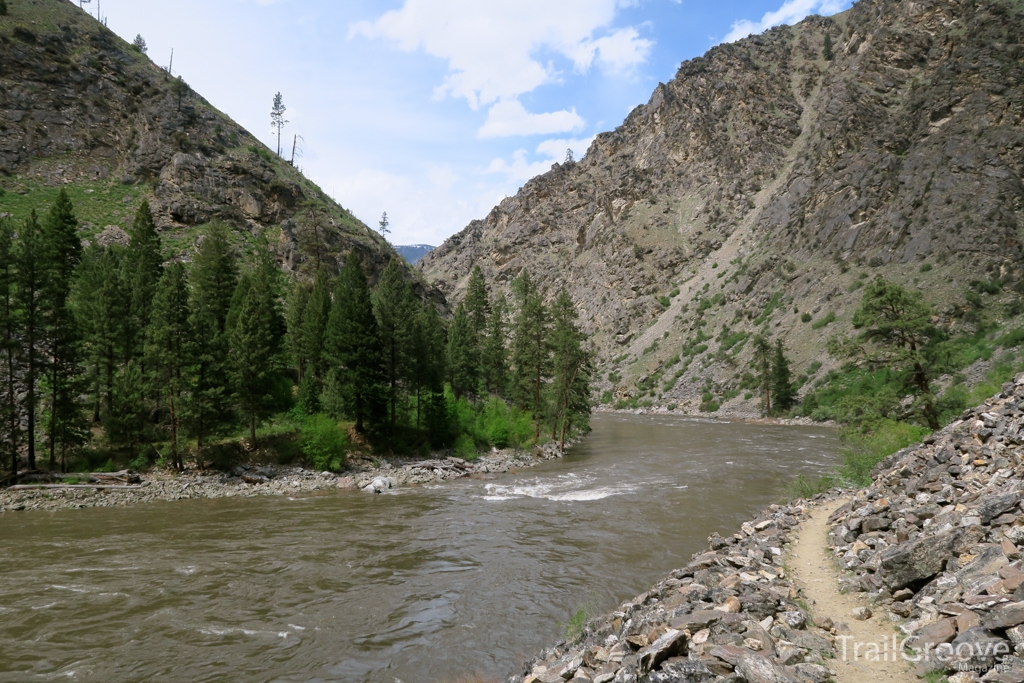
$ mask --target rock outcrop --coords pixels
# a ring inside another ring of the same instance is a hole
[[[603,375],[601,387],[622,398],[649,394],[653,402],[695,410],[705,393],[740,404],[735,360],[748,358],[742,335],[761,331],[785,338],[800,373],[816,360],[831,365],[825,353],[826,339],[849,324],[863,278],[878,274],[921,289],[942,310],[940,324],[950,330],[964,326],[965,293],[970,280],[1000,278],[1009,284],[1023,279],[1021,228],[1024,217],[1024,61],[1024,8],[1009,0],[985,2],[861,0],[850,10],[830,18],[816,17],[710,50],[705,56],[683,63],[674,79],[658,86],[647,104],[636,108],[616,130],[599,135],[581,161],[556,165],[426,256],[419,265],[429,280],[458,300],[474,264],[502,289],[525,267],[552,296],[565,285],[597,344]],[[825,37],[834,43],[834,59],[826,59]]]

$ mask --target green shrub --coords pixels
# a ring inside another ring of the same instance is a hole
[[[676,403],[669,403],[666,408],[670,411],[675,411],[678,407]]]
[[[921,273],[925,273],[931,271],[933,267],[931,263],[925,263],[921,265],[919,270]]]
[[[1001,283],[997,280],[972,280],[970,283],[970,287],[980,293],[992,295],[998,294],[1002,289]]]
[[[1005,348],[1015,348],[1024,343],[1024,328],[1017,328],[1006,333],[997,338],[995,342],[998,346]]]
[[[454,447],[455,456],[470,461],[477,459],[478,454],[475,442],[472,436],[468,434],[462,434],[457,438]]]
[[[840,434],[843,445],[840,450],[841,464],[837,474],[845,481],[854,486],[865,486],[871,483],[870,473],[873,467],[888,456],[910,445],[918,442],[931,432],[928,428],[888,419],[877,423],[868,431],[862,431],[852,428],[845,428]]]
[[[812,315],[809,313],[805,313],[801,315],[801,322],[806,323],[810,322],[812,319]]]
[[[611,390],[605,390],[601,396],[601,404],[606,405],[612,403],[613,399],[613,394]]]
[[[302,426],[299,438],[300,447],[308,463],[315,469],[322,471],[338,471],[344,467],[346,460],[346,451],[349,445],[347,435],[339,426],[336,421],[323,414],[315,414],[307,419]]]
[[[823,475],[816,478],[809,478],[801,474],[786,487],[784,497],[786,500],[805,499],[809,499],[832,488],[837,484],[836,480],[833,476]]]
[[[670,299],[667,295],[658,297],[658,301],[663,308],[668,308],[671,303]]]
[[[702,403],[700,407],[700,411],[711,413],[715,412],[721,407],[718,403],[713,400]]]
[[[836,320],[836,316],[834,312],[829,312],[826,316],[820,319],[812,324],[812,329],[818,330],[823,328],[830,324]]]

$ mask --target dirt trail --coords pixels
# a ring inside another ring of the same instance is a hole
[[[826,542],[829,515],[847,501],[841,500],[812,508],[810,518],[801,525],[798,540],[788,561],[793,576],[803,595],[810,603],[814,616],[829,618],[837,625],[837,658],[833,665],[838,683],[920,683],[919,679],[898,653],[893,653],[893,637],[897,633],[881,607],[870,620],[858,621],[853,618],[852,610],[868,605],[851,594],[841,594],[838,589],[839,574]],[[869,644],[878,644],[880,654],[876,657],[869,656]],[[851,636],[845,640],[846,654],[844,659],[843,642],[840,636]],[[849,626],[849,631],[838,627],[841,622]],[[882,643],[888,644],[888,649],[882,649]]]

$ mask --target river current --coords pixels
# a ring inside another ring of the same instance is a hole
[[[583,605],[602,612],[641,592],[702,549],[710,532],[728,534],[778,496],[783,485],[798,473],[813,476],[834,466],[838,441],[829,429],[747,424],[676,417],[606,414],[593,417],[593,433],[565,458],[522,472],[374,495],[348,491],[311,496],[177,501],[133,507],[5,514],[0,517],[0,681],[130,681],[403,682],[454,681],[469,673],[500,681],[560,636],[560,624]]]

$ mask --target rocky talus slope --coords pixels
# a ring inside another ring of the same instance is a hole
[[[998,395],[919,444],[894,454],[876,468],[874,485],[861,490],[831,515],[827,540],[836,561],[839,590],[862,596],[893,623],[895,640],[869,644],[896,653],[919,673],[946,672],[951,683],[1024,682],[1024,447],[1024,373]],[[840,622],[812,612],[785,561],[797,527],[807,518],[808,502],[771,507],[731,537],[711,536],[709,548],[647,592],[588,622],[580,636],[546,651],[513,681],[528,683],[635,683],[639,682],[822,683],[834,675],[837,657],[851,662],[855,644],[844,642],[850,631]],[[871,608],[864,606],[842,616],[851,619],[871,618]],[[815,502],[822,503],[848,494],[836,490]]]
[[[244,240],[262,233],[274,245],[284,268],[303,271],[323,261],[334,264],[339,255],[356,248],[371,268],[378,270],[394,253],[387,243],[286,162],[194,91],[68,0],[8,1],[8,14],[0,17],[0,212],[22,218],[30,208],[43,209],[59,187],[69,189],[84,227],[83,237],[123,241],[125,229],[141,199],[148,199],[168,247],[183,252],[192,246],[197,226],[215,219],[230,223]]]
[[[874,485],[859,492],[853,501],[834,513],[829,540],[842,567],[850,572],[843,582],[847,590],[864,592],[887,609],[912,647],[937,653],[919,665],[922,669],[991,671],[983,677],[966,671],[956,674],[950,681],[1024,681],[1024,517],[1020,506],[1024,498],[1024,374],[1004,386],[1002,393],[918,445],[897,453],[878,466]]]
[[[833,657],[833,634],[815,625],[799,602],[799,592],[784,567],[783,554],[806,511],[803,506],[772,506],[756,519],[744,524],[740,532],[727,538],[712,535],[708,551],[695,555],[690,563],[643,594],[621,604],[616,611],[590,621],[579,638],[546,651],[531,664],[526,674],[513,680],[524,683],[557,683],[570,680],[579,683],[703,683],[713,681],[760,683],[824,682],[832,676],[828,661]]]
[[[618,128],[598,136],[581,161],[556,165],[422,259],[418,267],[441,289],[459,300],[475,264],[502,290],[527,267],[551,296],[564,285],[576,301],[599,352],[603,390],[613,390],[618,399],[648,394],[653,402],[695,409],[706,391],[718,401],[744,402],[736,391],[751,350],[746,338],[757,331],[786,339],[798,374],[819,360],[828,371],[827,338],[848,328],[864,279],[880,274],[920,290],[941,310],[940,325],[948,330],[971,329],[965,295],[970,281],[998,278],[1009,284],[1021,282],[1024,172],[1024,7],[1015,1],[859,0],[851,10],[829,18],[815,17],[714,49],[686,63]],[[825,37],[834,44],[834,59],[826,59]],[[985,305],[1015,294],[984,295]]]

